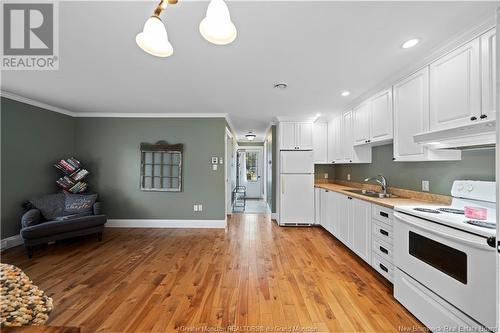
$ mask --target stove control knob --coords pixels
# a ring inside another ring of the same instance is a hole
[[[457,188],[458,191],[462,191],[464,189],[464,185],[463,184],[459,184],[457,187]]]
[[[467,184],[467,191],[469,192],[473,191],[473,187],[470,183],[468,186]]]

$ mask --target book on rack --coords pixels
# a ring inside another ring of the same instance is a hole
[[[65,159],[61,159],[53,165],[65,175],[56,181],[56,184],[66,192],[75,193],[81,193],[87,190],[88,184],[82,181],[86,177],[88,176],[89,172],[88,170],[84,169],[79,161],[73,157]]]

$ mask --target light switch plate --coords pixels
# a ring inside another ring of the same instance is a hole
[[[195,204],[193,207],[193,211],[197,212],[198,210],[198,205]]]
[[[324,179],[328,179],[329,176],[328,173],[324,173]]]
[[[218,158],[216,157],[211,157],[211,163],[213,164],[217,164],[218,162]]]
[[[213,164],[213,171],[216,171],[218,167],[217,164]]]
[[[422,180],[422,191],[428,192],[429,190],[429,181],[425,180]]]
[[[350,181],[351,179],[351,175],[349,174],[347,174],[347,180]]]
[[[198,211],[200,211],[200,213],[203,209],[203,208],[202,204],[198,204]]]
[[[223,158],[221,157],[219,157],[219,164],[223,164]]]

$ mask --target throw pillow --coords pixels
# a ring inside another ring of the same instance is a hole
[[[58,193],[56,194],[50,194],[31,199],[29,201],[33,207],[39,209],[43,217],[47,220],[53,220],[55,217],[62,216],[64,211],[65,206],[65,198],[63,193]]]
[[[69,215],[87,213],[92,213],[92,208],[97,199],[97,194],[88,195],[78,194],[66,194],[65,198],[65,202],[64,215]]]

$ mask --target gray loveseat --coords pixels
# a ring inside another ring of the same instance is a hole
[[[22,226],[21,234],[30,259],[33,255],[33,246],[63,239],[92,234],[96,234],[99,241],[101,241],[105,223],[107,220],[106,215],[102,215],[100,210],[101,204],[96,201],[98,195],[87,195],[58,193],[45,195],[28,201],[25,205],[26,211],[23,215],[21,221]]]

